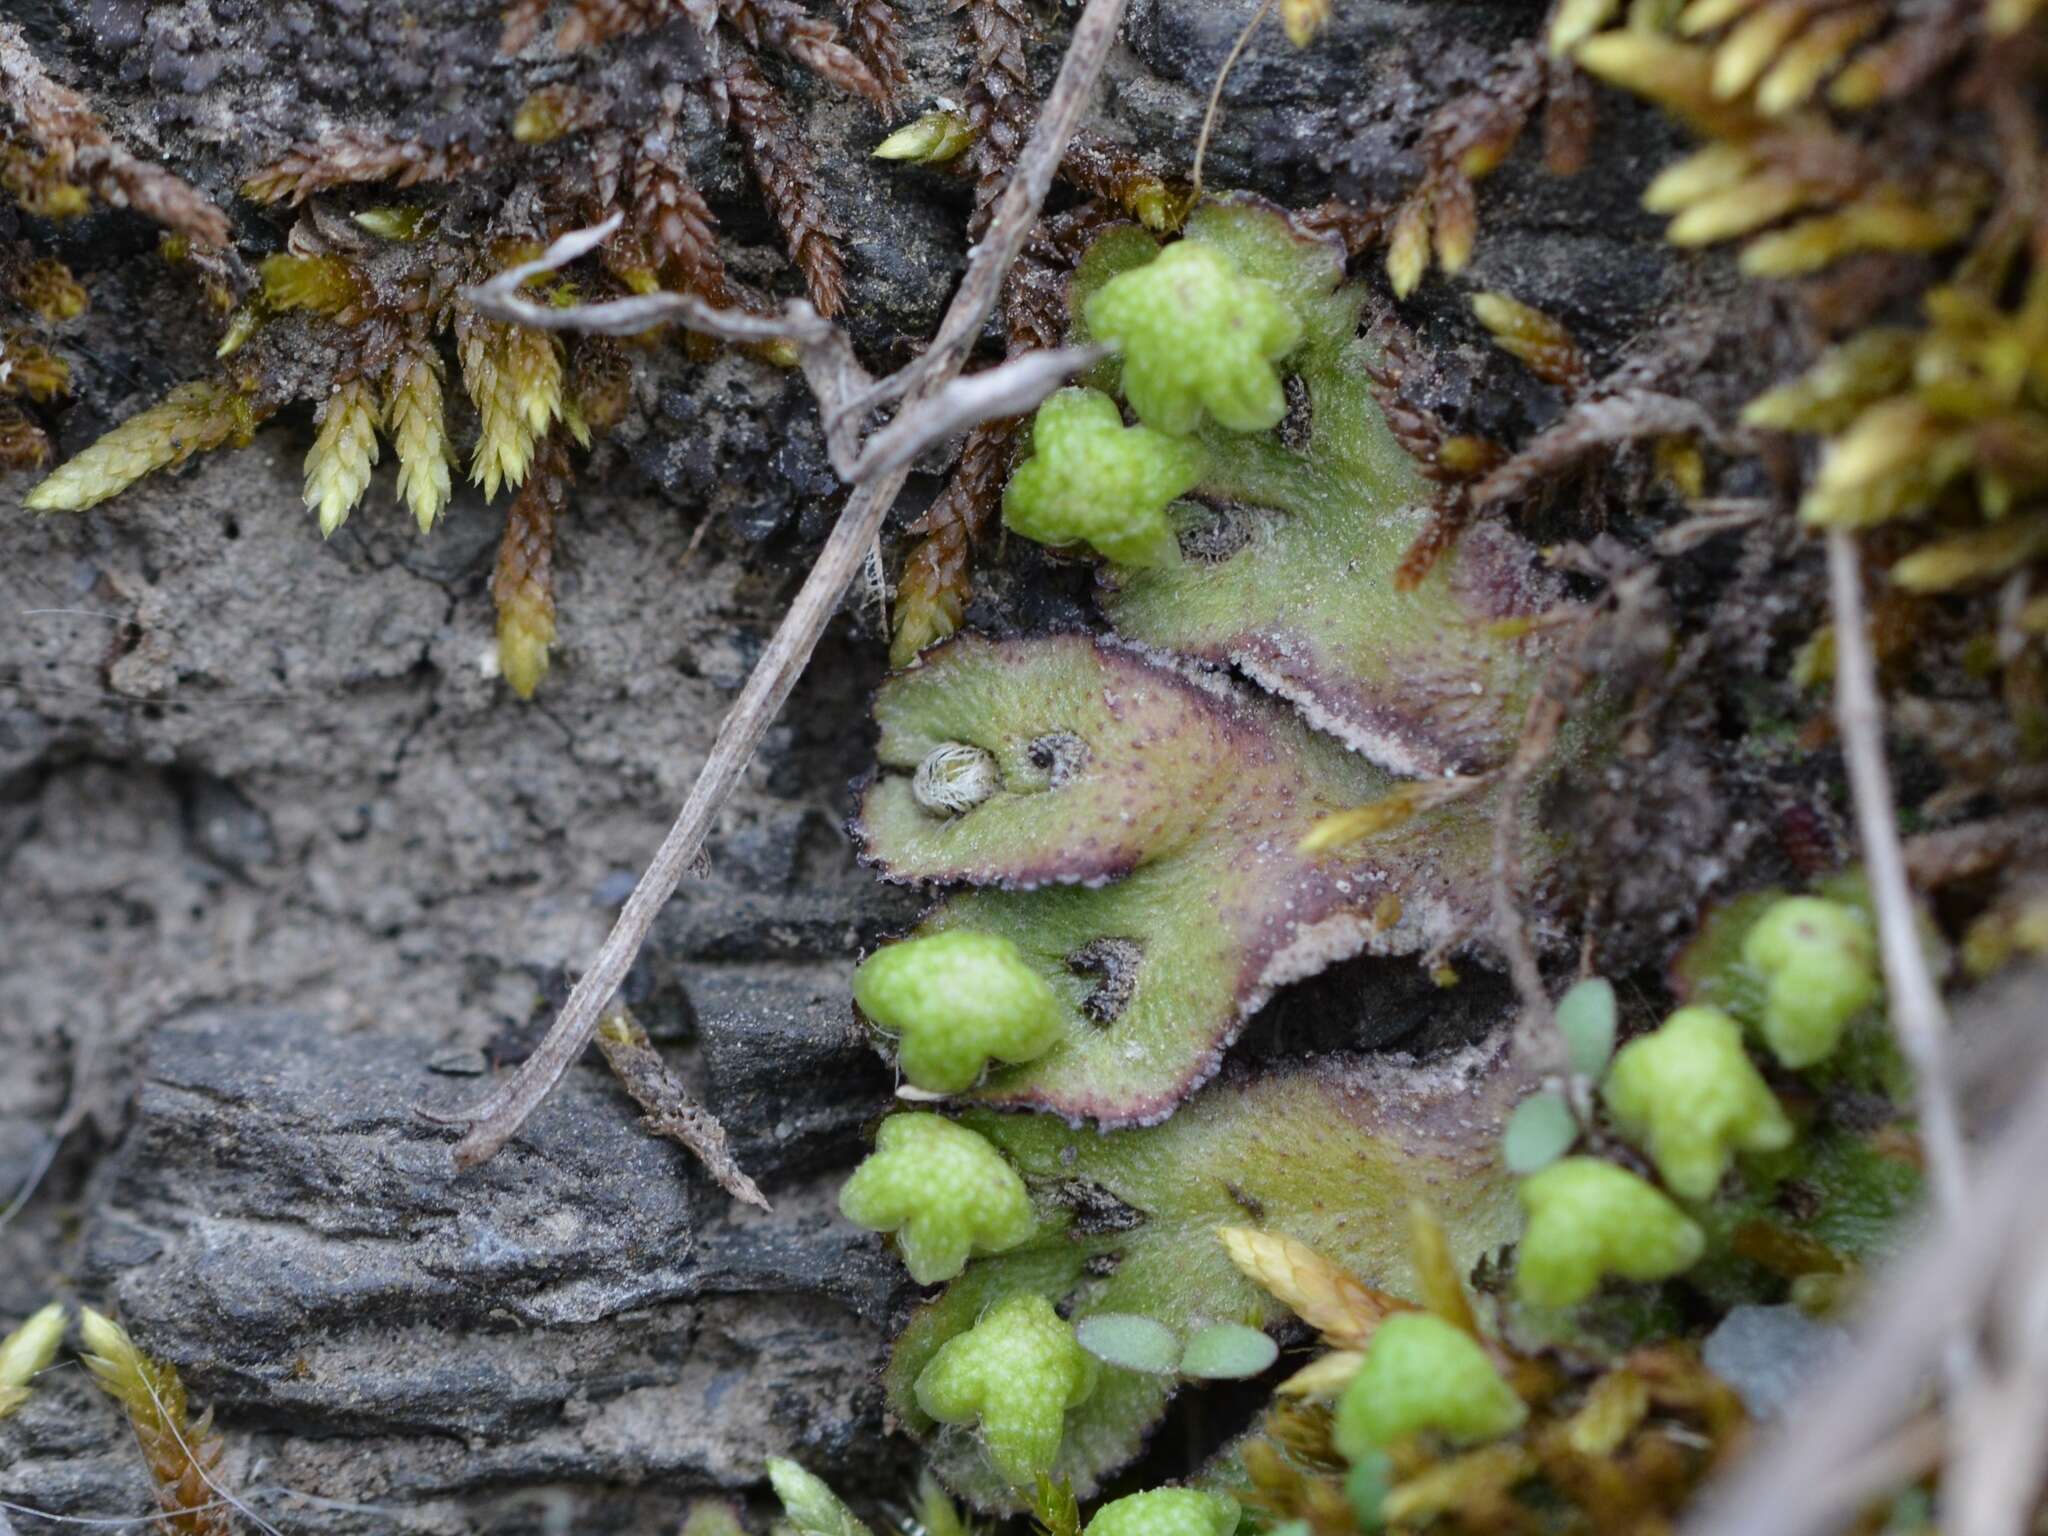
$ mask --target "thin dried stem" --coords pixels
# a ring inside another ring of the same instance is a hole
[[[1189,205],[1199,201],[1203,185],[1203,171],[1206,153],[1220,109],[1222,94],[1233,68],[1254,34],[1272,7],[1274,0],[1262,0],[1240,33],[1219,70],[1206,105],[1191,168]]]
[[[1945,1476],[1947,1514],[1956,1536],[2025,1536],[2040,1497],[2043,1469],[2048,1466],[2048,1216],[2038,1207],[2026,1215],[1993,1317],[1993,1330],[2004,1346],[1998,1370],[1987,1372],[1955,1411],[1954,1456]]]
[[[723,1189],[740,1201],[766,1211],[772,1209],[756,1184],[741,1168],[730,1150],[726,1131],[718,1119],[694,1099],[667,1066],[629,1010],[616,1000],[605,1010],[595,1039],[625,1091],[645,1113],[642,1124],[651,1133],[672,1140],[690,1152]]]
[[[1949,1058],[1950,1025],[1927,962],[1897,829],[1896,806],[1885,758],[1882,715],[1855,536],[1845,529],[1830,529],[1826,537],[1836,664],[1835,712],[1863,850],[1866,880],[1877,915],[1889,1019],[1915,1075],[1922,1141],[1936,1208],[1952,1221],[1960,1218],[1968,1199],[1968,1167]],[[1975,1376],[1976,1348],[1960,1330],[1949,1342],[1944,1361],[1949,1393],[1957,1401],[1967,1398]]]
[[[1028,352],[997,367],[958,379],[927,396],[921,409],[905,411],[870,437],[847,477],[857,483],[908,465],[932,444],[990,420],[1020,415],[1032,409],[1067,379],[1109,356],[1109,349],[1099,346]]]
[[[83,1123],[92,1110],[88,1084],[97,1061],[105,1029],[104,1021],[95,1020],[87,1025],[74,1044],[67,1097],[59,1116],[32,1158],[30,1167],[14,1196],[0,1212],[0,1229],[4,1229],[30,1201],[55,1162],[64,1141]]]
[[[1898,834],[1896,808],[1884,754],[1882,708],[1878,694],[1855,537],[1845,530],[1830,530],[1827,543],[1836,663],[1835,711],[1863,849],[1866,877],[1877,915],[1890,1018],[1916,1074],[1923,1141],[1936,1203],[1950,1217],[1964,1207],[1968,1172],[1949,1059],[1950,1022],[1927,964]]]
[[[2041,1169],[2048,1164],[2048,1070],[2037,1054],[2022,1067],[2006,1060],[2002,1075],[2030,1078],[2028,1092],[1976,1165],[1965,1203],[1958,1209],[1937,1208],[1930,1230],[1884,1279],[1864,1313],[1860,1348],[1844,1352],[1841,1363],[1789,1408],[1782,1432],[1762,1439],[1728,1484],[1714,1492],[1687,1529],[1687,1536],[1816,1536],[1839,1528],[1869,1496],[1867,1483],[1830,1473],[1859,1465],[1914,1410],[1924,1376],[1951,1350],[1954,1339],[1980,1317],[2006,1273],[2015,1235],[2031,1232],[2039,1210]],[[1979,1033],[1994,1033],[2001,1021],[1988,1019]],[[2019,1034],[2020,1016],[2003,1021]]]
[[[1514,756],[1500,772],[1492,831],[1492,912],[1495,941],[1506,959],[1520,1006],[1511,1041],[1515,1066],[1532,1081],[1567,1072],[1567,1055],[1523,913],[1521,848],[1523,803],[1531,780],[1548,760],[1582,676],[1580,663],[1597,617],[1588,612],[1573,625],[1573,642],[1548,672],[1527,713]]]
[[[1520,1005],[1513,1041],[1516,1064],[1533,1080],[1564,1071],[1567,1056],[1521,908],[1521,809],[1529,782],[1549,756],[1566,713],[1566,697],[1546,686],[1531,706],[1516,753],[1500,777],[1493,827],[1493,866],[1492,909],[1495,940],[1507,960]]]
[[[908,472],[904,464],[857,485],[799,592],[726,719],[685,805],[620,913],[617,923],[541,1044],[508,1083],[469,1112],[470,1128],[453,1150],[457,1167],[472,1167],[490,1158],[516,1133],[588,1045],[599,1018],[636,958],[660,910],[698,858],[705,835],[793,686],[872,546]],[[962,365],[1034,223],[1067,142],[1079,124],[1124,13],[1127,0],[1087,0],[1054,86],[931,347],[917,367],[917,381],[906,414],[940,393]]]
[[[672,322],[729,341],[789,340],[798,347],[801,365],[828,427],[826,444],[835,469],[851,484],[862,484],[910,463],[928,447],[985,421],[1027,412],[1071,376],[1108,355],[1100,346],[1029,352],[967,378],[955,377],[959,364],[940,378],[922,362],[916,365],[925,388],[914,409],[907,407],[862,445],[853,438],[862,405],[877,398],[878,384],[857,362],[846,335],[802,301],[791,301],[779,315],[765,316],[715,306],[694,295],[664,291],[586,305],[559,307],[538,303],[522,294],[519,286],[533,275],[564,266],[603,242],[623,217],[616,213],[601,224],[563,236],[535,260],[509,269],[463,295],[479,315],[531,328],[613,336],[634,335]]]

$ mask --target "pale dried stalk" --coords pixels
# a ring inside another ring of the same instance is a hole
[[[1952,1219],[1966,1202],[1968,1170],[1949,1059],[1950,1025],[1927,963],[1897,830],[1896,808],[1885,760],[1882,717],[1854,534],[1832,529],[1827,535],[1836,677],[1835,709],[1864,857],[1866,879],[1877,915],[1889,1017],[1915,1074],[1923,1140],[1936,1206]]]
[[[882,396],[882,387],[859,364],[843,331],[821,318],[807,301],[792,300],[779,315],[761,315],[715,306],[691,294],[664,291],[586,305],[559,307],[539,304],[521,293],[520,285],[533,276],[568,264],[603,242],[624,217],[618,212],[598,225],[562,236],[535,260],[509,269],[463,295],[482,315],[532,328],[612,336],[636,335],[670,322],[729,342],[789,341],[798,347],[800,363],[827,425],[828,455],[841,478],[856,485],[909,464],[928,447],[985,421],[1027,412],[1066,380],[1108,355],[1103,347],[1083,347],[1031,352],[966,378],[924,376],[939,386],[861,445],[855,435],[865,408]]]
[[[916,410],[905,410],[892,422],[871,435],[855,460],[839,472],[855,483],[908,466],[930,446],[988,421],[1022,415],[1035,407],[1066,380],[1110,355],[1109,347],[1093,346],[1029,352],[969,376],[953,378]]]
[[[1220,68],[1207,101],[1192,162],[1190,199],[1199,199],[1203,186],[1203,171],[1206,154],[1220,110],[1222,94],[1229,77],[1252,37],[1272,7],[1273,0],[1262,0],[1243,27]]]
[[[629,970],[661,908],[697,860],[706,834],[785,700],[873,543],[908,473],[900,465],[856,486],[812,569],[727,717],[685,805],[622,910],[614,928],[541,1044],[510,1081],[465,1114],[471,1126],[453,1150],[458,1167],[473,1167],[495,1154],[519,1129],[588,1045],[601,1013]],[[938,395],[959,371],[997,298],[1003,278],[1022,249],[1067,143],[1080,123],[1128,0],[1087,0],[1054,86],[930,349],[908,372],[917,375],[906,414]]]
[[[767,1212],[772,1207],[731,1153],[723,1123],[693,1098],[653,1046],[646,1033],[623,1003],[614,1000],[602,1016],[596,1039],[602,1053],[627,1093],[645,1113],[641,1125],[651,1133],[676,1142],[696,1157],[713,1179],[733,1197]]]
[[[1532,1082],[1567,1072],[1567,1054],[1521,908],[1521,807],[1530,780],[1548,758],[1567,711],[1566,699],[1553,692],[1549,678],[1531,705],[1515,755],[1501,773],[1492,832],[1492,912],[1495,941],[1506,958],[1520,1006],[1512,1037],[1514,1063]]]
[[[1866,882],[1876,911],[1890,1023],[1914,1072],[1921,1138],[1936,1208],[1952,1222],[1967,1208],[1969,1171],[1950,1063],[1948,1016],[1926,960],[1898,831],[1895,801],[1885,759],[1882,709],[1868,627],[1856,537],[1846,529],[1829,529],[1826,539],[1836,663],[1835,710],[1863,853]],[[1965,1461],[1964,1410],[1978,1387],[1977,1346],[1960,1327],[1945,1343],[1943,1366],[1950,1399],[1951,1467]]]
[[[1713,1490],[1687,1529],[1687,1536],[1816,1536],[1839,1527],[1872,1493],[1868,1481],[1843,1474],[1865,1460],[1918,1405],[1922,1380],[1943,1360],[1959,1333],[1973,1326],[2010,1270],[2015,1234],[2030,1232],[2039,1213],[2041,1168],[2048,1165],[2048,1067],[2037,1055],[2025,1068],[2032,1080],[2024,1100],[2007,1119],[2007,1129],[1977,1160],[1965,1205],[1954,1211],[1938,1208],[1929,1231],[1882,1281],[1863,1317],[1861,1345],[1789,1408],[1782,1432],[1763,1438],[1727,1484]]]
[[[1492,830],[1492,915],[1495,942],[1507,961],[1520,1004],[1510,1043],[1515,1068],[1532,1082],[1569,1075],[1567,1052],[1522,910],[1522,807],[1530,782],[1549,759],[1573,697],[1584,681],[1583,658],[1599,616],[1584,612],[1572,626],[1570,642],[1544,676],[1524,720],[1514,757],[1497,773],[1498,787]]]
[[[2026,1536],[2048,1466],[2048,1218],[2039,1207],[2026,1214],[1991,1330],[2004,1347],[1997,1369],[1987,1369],[1954,1413],[1953,1456],[1944,1476],[1945,1512],[1956,1536]]]

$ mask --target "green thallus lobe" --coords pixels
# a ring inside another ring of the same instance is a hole
[[[1784,1150],[1795,1138],[1792,1124],[1744,1051],[1740,1024],[1718,1009],[1690,1006],[1673,1014],[1658,1030],[1627,1045],[1617,1054],[1601,1094],[1622,1133],[1648,1150],[1666,1184],[1687,1200],[1704,1200],[1713,1193],[1735,1153]]]
[[[1053,546],[1085,544],[1107,558],[1135,567],[1169,563],[1178,553],[1165,508],[1199,481],[1207,459],[1201,447],[1141,425],[1126,427],[1113,399],[1093,389],[1069,388],[1057,392],[1040,407],[1032,428],[1033,455],[1017,470],[1003,496],[1005,525],[1026,537]]]
[[[1123,1497],[1101,1506],[1085,1527],[1084,1536],[1229,1536],[1239,1523],[1240,1511],[1236,1501],[1226,1496],[1187,1488],[1162,1488]]]
[[[1077,1342],[1072,1329],[1042,1296],[1025,1293],[1009,1296],[990,1309],[974,1327],[946,1342],[918,1377],[914,1392],[922,1411],[944,1424],[978,1423],[983,1441],[998,1470],[1014,1487],[1029,1487],[1038,1475],[1050,1469],[1058,1453],[1068,1410],[1086,1400],[1094,1389],[1099,1369]]]
[[[1607,1273],[1638,1281],[1663,1279],[1689,1268],[1704,1253],[1705,1239],[1699,1227],[1671,1200],[1635,1174],[1593,1157],[1569,1157],[1524,1180],[1519,1191],[1529,1220],[1517,1254],[1517,1289],[1525,1300],[1543,1307],[1570,1306],[1590,1296]]]
[[[1226,254],[1199,240],[1184,240],[1168,247],[1152,262],[1111,279],[1086,303],[1086,321],[1093,336],[1121,350],[1123,391],[1139,417],[1148,427],[1179,438],[1193,432],[1208,415],[1232,432],[1262,432],[1278,424],[1287,410],[1286,396],[1273,364],[1294,349],[1303,335],[1302,322],[1270,286],[1245,275]]]
[[[1389,1317],[1375,1330],[1358,1373],[1338,1403],[1334,1433],[1337,1447],[1354,1462],[1406,1435],[1424,1431],[1439,1433],[1460,1444],[1496,1438],[1520,1426],[1528,1414],[1526,1407],[1501,1377],[1482,1346],[1467,1333],[1428,1312],[1402,1312]]]
[[[934,1113],[902,1113],[886,1118],[877,1135],[877,1150],[864,1160],[840,1192],[841,1209],[848,1219],[871,1230],[896,1232],[898,1249],[914,1279],[926,1285],[958,1276],[970,1255],[1002,1252],[1030,1239],[1037,1225],[1023,1180],[985,1138]]]
[[[999,936],[965,930],[952,930],[890,945],[871,956],[858,968],[852,983],[854,998],[864,1015],[880,1029],[898,1038],[898,1064],[913,1086],[934,1093],[960,1093],[974,1086],[991,1058],[1010,1063],[1027,1062],[1047,1052],[1061,1037],[1063,1012],[1049,985],[1026,964],[1013,942]]]
[[[1795,1069],[1812,1065],[1832,1054],[1849,1022],[1880,998],[1875,940],[1868,919],[1854,908],[1818,897],[1788,897],[1771,904],[1743,939],[1742,958],[1766,979],[1766,994],[1760,1022],[1761,1034],[1781,1063]]]

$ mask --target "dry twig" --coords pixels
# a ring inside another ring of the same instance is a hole
[[[624,216],[617,212],[601,224],[563,236],[536,259],[503,272],[463,294],[479,315],[531,328],[627,337],[671,322],[731,342],[785,340],[793,343],[826,425],[828,454],[838,474],[856,486],[906,467],[928,447],[985,421],[1026,413],[1067,378],[1107,355],[1099,346],[1032,352],[968,377],[956,377],[958,362],[940,378],[930,366],[937,345],[904,374],[914,372],[927,393],[861,444],[855,436],[869,408],[904,392],[901,373],[877,382],[860,365],[845,334],[803,301],[790,301],[779,315],[762,315],[716,306],[693,295],[666,290],[588,305],[558,307],[540,304],[519,291],[527,278],[565,265],[605,242]]]
[[[2041,1292],[2040,1169],[2048,1164],[2048,1066],[2036,1053],[2025,1098],[2007,1118],[2005,1131],[1977,1160],[1964,1201],[1957,1207],[1938,1207],[1930,1229],[1884,1280],[1864,1314],[1863,1347],[1845,1352],[1839,1365],[1790,1408],[1783,1432],[1763,1440],[1726,1486],[1716,1491],[1689,1527],[1687,1536],[1814,1536],[1839,1528],[1871,1494],[1870,1482],[1841,1472],[1863,1465],[1917,1406],[1924,1377],[1951,1351],[1954,1339],[1983,1316],[2004,1285],[2035,1297],[2037,1327]],[[2015,1066],[2008,1058],[2002,1072],[2012,1077]]]
[[[1511,1043],[1516,1068],[1533,1080],[1567,1073],[1566,1052],[1521,909],[1520,819],[1528,787],[1550,756],[1573,701],[1588,684],[1590,654],[1604,627],[1626,631],[1649,597],[1659,576],[1655,566],[1643,565],[1610,575],[1610,590],[1604,604],[1590,610],[1553,610],[1554,620],[1569,629],[1529,708],[1514,758],[1500,771],[1493,827],[1493,912],[1495,941],[1507,960],[1520,1008]]]
[[[2048,1467],[2048,1213],[2038,1203],[2021,1217],[2009,1262],[1987,1322],[2005,1347],[1995,1368],[1987,1368],[1952,1414],[1951,1457],[1944,1482],[1950,1527],[1960,1536],[2025,1536],[2040,1495],[2043,1470]]]
[[[1854,533],[1837,527],[1826,534],[1836,669],[1835,710],[1863,853],[1866,880],[1877,916],[1889,1019],[1915,1075],[1921,1136],[1936,1208],[1951,1222],[1960,1220],[1968,1199],[1966,1155],[1949,1062],[1949,1020],[1926,961],[1898,834],[1896,807],[1885,759],[1882,713],[1862,588],[1858,549]],[[1948,1339],[1944,1362],[1953,1408],[1970,1397],[1974,1384],[1977,1346],[1960,1330]]]
[[[719,1120],[693,1098],[655,1050],[646,1033],[623,1003],[615,1001],[604,1012],[596,1036],[600,1050],[627,1093],[646,1112],[641,1124],[651,1133],[676,1142],[696,1157],[713,1179],[733,1197],[765,1211],[772,1209],[754,1181],[742,1170],[729,1149],[727,1134]]]
[[[872,546],[907,474],[907,458],[858,482],[810,573],[723,724],[689,798],[622,910],[617,923],[542,1043],[511,1080],[461,1117],[471,1126],[454,1149],[457,1166],[472,1167],[493,1155],[514,1135],[588,1045],[603,1009],[628,971],[662,906],[697,860],[706,833],[784,701]],[[900,418],[915,416],[946,394],[997,299],[1001,283],[1030,233],[1065,146],[1081,120],[1128,0],[1086,0],[1060,71],[1023,154],[997,203],[954,300],[923,359],[885,383],[883,398],[909,397]],[[812,340],[795,339],[806,353],[833,350],[820,332],[832,329],[811,312]],[[699,305],[700,317],[726,321],[724,313]],[[851,364],[850,348],[841,335],[837,347]],[[807,305],[786,312],[801,324]],[[1022,408],[1012,403],[994,415]]]
[[[1532,1080],[1565,1071],[1566,1055],[1521,908],[1521,811],[1528,783],[1550,753],[1567,711],[1570,687],[1557,688],[1548,680],[1530,707],[1514,757],[1501,773],[1493,827],[1493,934],[1507,961],[1520,1006],[1513,1038],[1516,1063]]]
[[[1831,530],[1826,537],[1836,658],[1836,716],[1853,797],[1868,886],[1877,915],[1890,1018],[1916,1076],[1923,1141],[1936,1203],[1951,1219],[1964,1207],[1968,1174],[1949,1058],[1949,1021],[1927,963],[1898,835],[1896,807],[1885,760],[1882,717],[1855,538],[1848,530]]]

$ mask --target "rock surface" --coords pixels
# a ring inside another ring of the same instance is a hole
[[[1760,1421],[1780,1418],[1849,1348],[1852,1337],[1847,1329],[1818,1322],[1791,1305],[1762,1306],[1746,1305],[1732,1308],[1702,1344],[1702,1357],[1707,1366],[1737,1391],[1750,1415]]]
[[[232,1481],[283,1531],[673,1531],[694,1490],[753,1485],[764,1454],[793,1453],[853,1491],[895,1492],[905,1470],[871,1382],[900,1284],[893,1260],[834,1215],[831,1193],[892,1085],[849,1021],[843,981],[860,949],[916,910],[857,871],[838,826],[866,752],[865,698],[883,665],[874,611],[853,604],[797,692],[626,990],[657,1041],[725,1122],[776,1213],[738,1212],[588,1064],[499,1162],[459,1180],[414,1104],[456,1105],[529,1047],[659,837],[836,504],[807,400],[794,380],[733,354],[694,364],[676,347],[652,354],[629,422],[575,484],[559,557],[562,624],[555,669],[531,706],[493,678],[488,570],[502,515],[465,486],[435,536],[420,541],[395,509],[388,463],[349,525],[323,545],[299,502],[304,413],[281,415],[249,448],[149,482],[92,513],[35,521],[13,512],[28,478],[0,479],[0,933],[0,1197],[27,1181],[61,1129],[61,1151],[37,1193],[0,1235],[0,1321],[61,1293],[111,1305],[217,1409]],[[285,225],[231,199],[238,180],[294,140],[349,122],[411,127],[432,116],[496,121],[552,64],[495,57],[495,7],[475,1],[32,0],[15,10],[44,59],[91,94],[120,134],[230,204],[251,249],[274,248]],[[1352,0],[1316,48],[1297,53],[1269,22],[1237,66],[1208,175],[1297,203],[1404,186],[1422,117],[1535,18],[1528,6]],[[1665,257],[1632,200],[1669,140],[1610,97],[1599,181],[1551,182],[1527,143],[1485,190],[1472,281],[1431,284],[1406,312],[1439,361],[1436,404],[1503,433],[1556,403],[1503,375],[1465,314],[1464,291],[1496,285],[1558,310],[1603,359],[1698,280]],[[935,320],[963,259],[963,188],[948,176],[869,162],[873,114],[798,83],[832,209],[847,229],[855,332],[878,363],[904,357]],[[209,362],[212,326],[141,220],[111,212],[37,234],[75,266],[95,306],[60,337],[81,385],[59,428],[66,454]],[[148,1497],[127,1432],[76,1371],[60,1371],[0,1433],[0,1498],[67,1515],[137,1515]],[[1182,171],[1209,86],[1247,11],[1215,0],[1137,0],[1097,125]],[[1346,985],[1326,977],[1285,1038],[1314,1046],[1393,1037],[1444,1013],[1411,977],[1391,990],[1351,977],[1368,1018],[1330,1012]],[[708,120],[692,154],[737,267],[786,287],[787,273],[733,153]],[[941,0],[906,5],[916,102],[958,93],[961,47]],[[997,620],[1080,613],[1025,551]],[[931,472],[914,478],[905,516],[937,489]],[[1032,62],[1049,80],[1056,38]]]
[[[478,1173],[456,1176],[445,1153],[450,1136],[413,1113],[460,1104],[475,1084],[437,1073],[431,1047],[367,1034],[339,1035],[317,1014],[219,1008],[189,1014],[152,1035],[127,1139],[96,1177],[81,1278],[206,1399],[234,1405],[242,1482],[261,1452],[302,1468],[283,1480],[313,1494],[405,1505],[572,1477],[609,1483],[731,1485],[753,1480],[763,1455],[785,1450],[860,1482],[880,1424],[868,1363],[903,1282],[874,1240],[836,1219],[834,1178],[771,1178],[772,1215],[734,1206],[678,1150],[648,1141],[601,1070],[579,1070],[527,1135]],[[296,1429],[360,1441],[339,1484],[291,1436]],[[40,1468],[26,1459],[7,1475],[27,1498]],[[831,1068],[829,1034],[807,1065]],[[437,1528],[416,1513],[397,1525]]]

